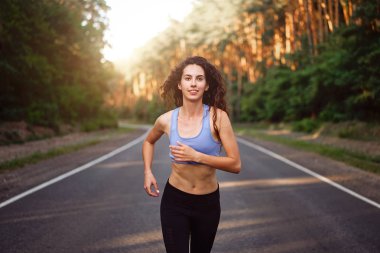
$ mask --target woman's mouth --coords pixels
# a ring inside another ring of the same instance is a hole
[[[189,93],[192,95],[196,95],[198,92],[198,90],[189,90]]]

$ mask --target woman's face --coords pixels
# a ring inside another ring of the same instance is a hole
[[[202,99],[204,92],[208,90],[208,86],[206,82],[206,79],[204,69],[200,66],[195,64],[191,64],[186,66],[183,71],[180,83],[179,82],[178,87],[182,92],[184,100],[185,99],[192,100],[190,101],[195,101],[201,99]]]

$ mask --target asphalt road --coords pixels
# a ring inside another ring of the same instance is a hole
[[[213,252],[233,253],[254,252],[266,253],[329,252],[333,253],[380,252],[380,209],[373,206],[284,163],[243,144],[239,144],[242,161],[242,172],[237,175],[218,171],[221,195],[222,216],[214,246]],[[0,253],[21,252],[65,252],[108,253],[119,252],[144,253],[165,252],[160,228],[159,213],[160,198],[152,198],[147,196],[143,188],[143,164],[141,158],[141,142],[131,148],[89,168],[42,189],[0,209]],[[164,138],[157,143],[153,168],[162,192],[170,171],[170,165],[168,157],[168,140]]]

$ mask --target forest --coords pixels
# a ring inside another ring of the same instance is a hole
[[[0,121],[18,121],[23,120],[31,124],[56,128],[63,123],[75,124],[73,123],[92,124],[95,128],[115,125],[115,114],[106,106],[105,99],[108,89],[108,82],[115,74],[112,64],[104,60],[101,51],[107,43],[104,39],[104,33],[108,22],[106,14],[108,8],[105,1],[99,0],[70,1],[66,0],[2,0],[0,4],[0,74],[1,78],[0,107]]]
[[[129,101],[130,105],[125,115],[135,115],[141,119],[152,121],[156,116],[164,110],[159,95],[159,87],[175,64],[189,55],[201,55],[209,59],[222,71],[226,82],[230,114],[235,122],[254,122],[258,121],[285,122],[308,120],[339,122],[353,120],[371,122],[380,120],[380,1],[332,0],[233,0],[231,1],[197,1],[193,10],[182,23],[174,21],[168,29],[153,39],[136,53],[128,73],[124,101]]]
[[[195,1],[192,12],[181,22],[173,20],[168,28],[135,52],[128,65],[125,76],[117,72],[112,64],[104,59],[102,51],[106,44],[104,34],[108,24],[107,13],[108,7],[105,0],[83,0],[79,1],[59,0],[2,0],[0,4],[0,73],[1,79],[0,108],[0,122],[23,120],[33,124],[55,127],[63,123],[92,123],[94,128],[114,126],[118,117],[129,118],[151,122],[167,108],[161,100],[159,88],[173,67],[184,58],[191,55],[200,55],[207,58],[221,70],[226,83],[230,116],[236,122],[288,122],[304,120],[328,121],[337,122],[353,120],[378,123],[380,115],[380,1],[348,0],[232,0],[228,1],[206,0]]]

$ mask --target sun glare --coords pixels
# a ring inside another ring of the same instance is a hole
[[[166,28],[170,23],[170,19],[175,19],[180,21],[191,11],[194,0],[113,0],[107,0],[107,4],[111,7],[108,13],[109,23],[109,28],[105,35],[106,39],[111,47],[106,47],[103,52],[106,59],[114,62],[120,60],[125,60],[131,55],[134,49],[141,47],[150,39]]]

